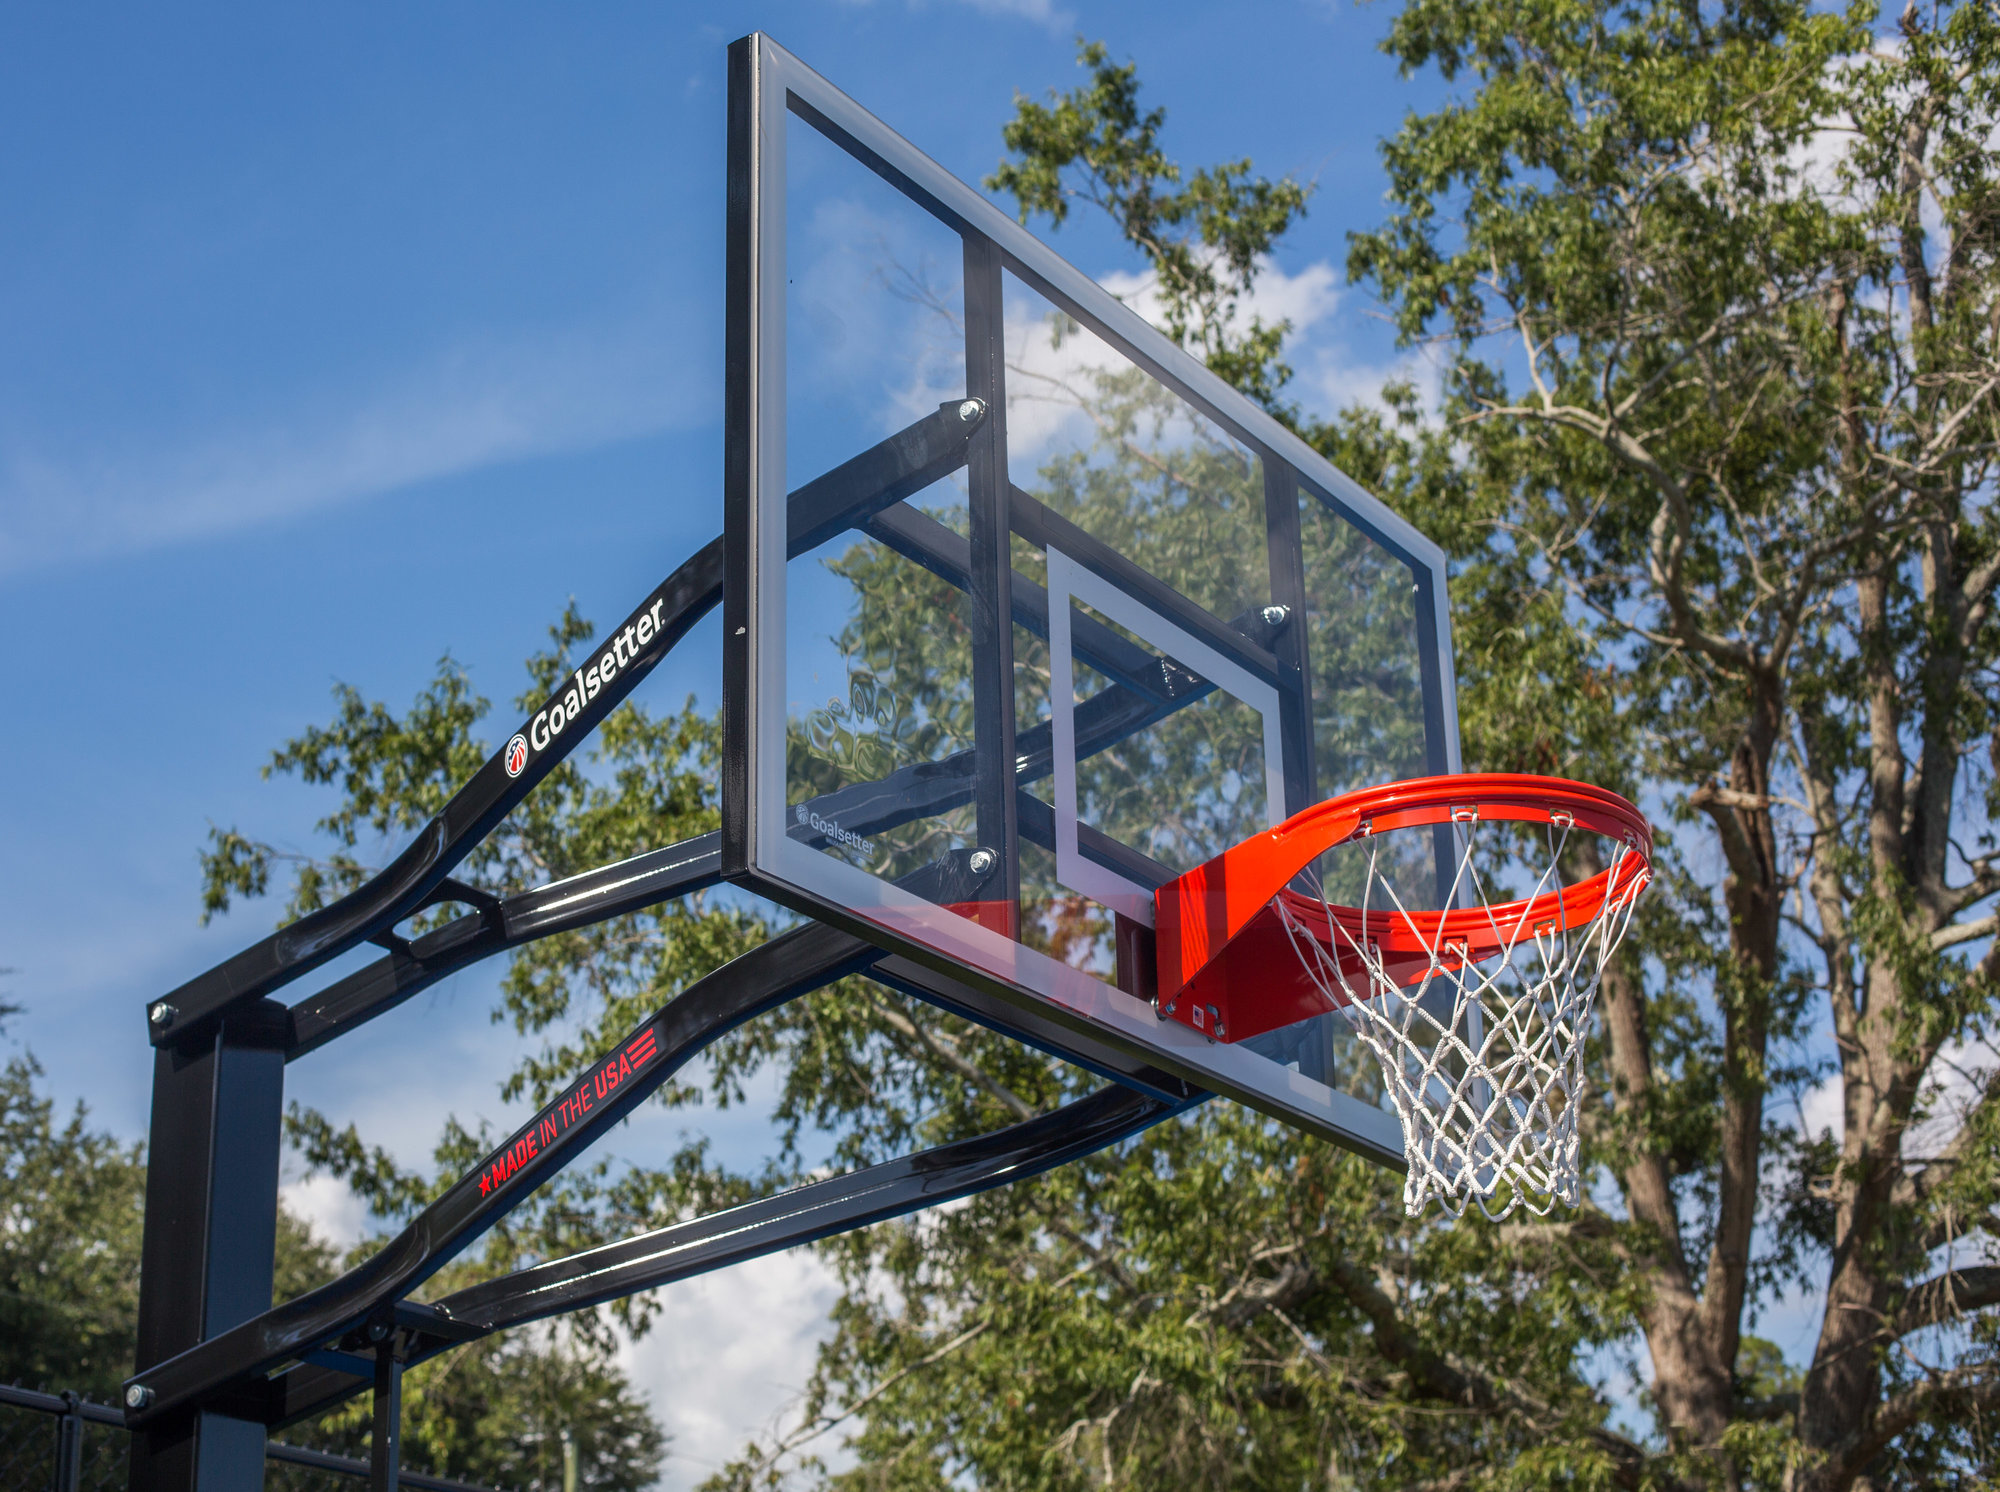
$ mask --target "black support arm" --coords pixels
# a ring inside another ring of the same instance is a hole
[[[287,1360],[334,1346],[404,1298],[621,1119],[710,1043],[755,1016],[875,962],[879,949],[819,923],[783,934],[695,982],[597,1064],[557,1104],[552,1104],[411,1222],[383,1249],[346,1275],[138,1373],[127,1385],[133,1427],[196,1405],[256,1396],[255,1383]]]
[[[618,1299],[1024,1179],[1117,1143],[1200,1100],[1201,1094],[1175,1101],[1108,1087],[1050,1113],[991,1133],[817,1182],[476,1285],[427,1305],[409,1304],[396,1314],[397,1325],[407,1336],[406,1362],[417,1363],[476,1337]],[[274,1427],[322,1413],[370,1387],[364,1361],[307,1363],[273,1383],[268,1414]]]

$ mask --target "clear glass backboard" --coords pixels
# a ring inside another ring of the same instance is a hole
[[[1157,1017],[1150,984],[1154,888],[1310,804],[1358,787],[1459,768],[1442,553],[1140,316],[767,37],[733,53],[726,578],[725,868],[736,880],[985,992],[1039,1045],[1115,1051],[1385,1160],[1401,1156],[1400,1129],[1337,1020],[1323,1016],[1231,1046]]]

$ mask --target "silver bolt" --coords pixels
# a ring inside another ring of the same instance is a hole
[[[989,873],[997,862],[997,855],[989,849],[981,848],[973,852],[967,861],[969,871],[976,876],[983,876]]]
[[[962,422],[970,423],[976,420],[983,414],[986,407],[984,401],[977,398],[967,398],[958,405],[958,415]]]
[[[124,1401],[127,1408],[135,1411],[147,1408],[154,1401],[154,1390],[138,1383],[126,1387],[124,1394]]]
[[[160,1001],[150,1006],[149,1019],[154,1026],[165,1026],[172,1022],[176,1014],[175,1007],[168,1002]]]
[[[367,1332],[368,1339],[373,1342],[381,1342],[388,1334],[388,1327],[380,1321],[369,1325]]]
[[[1273,604],[1262,609],[1261,615],[1264,622],[1268,625],[1275,628],[1284,624],[1290,615],[1289,608],[1282,605]]]

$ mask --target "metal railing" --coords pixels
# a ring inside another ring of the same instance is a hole
[[[128,1474],[128,1434],[122,1412],[71,1393],[53,1394],[0,1385],[0,1488],[7,1492],[125,1492]],[[348,1483],[369,1481],[370,1469],[367,1461],[271,1440],[266,1449],[268,1492],[350,1492]],[[422,1492],[495,1492],[489,1488],[405,1469],[400,1473],[399,1485]]]

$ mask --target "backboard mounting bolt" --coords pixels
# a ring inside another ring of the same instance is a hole
[[[958,415],[963,423],[971,423],[982,417],[986,407],[983,400],[974,397],[963,400],[958,407]]]
[[[992,870],[997,862],[997,855],[991,849],[981,848],[974,851],[968,859],[968,869],[974,876],[984,876]]]
[[[171,1024],[177,1014],[176,1007],[165,1001],[160,1001],[151,1006],[148,1013],[150,1023],[155,1026],[163,1027]]]
[[[136,1411],[148,1408],[156,1396],[151,1388],[141,1384],[133,1384],[126,1388],[124,1394],[124,1403],[128,1409]]]
[[[1282,605],[1274,604],[1262,608],[1261,617],[1266,624],[1274,628],[1284,625],[1290,616],[1290,608]]]
[[[387,1337],[389,1329],[386,1324],[380,1322],[370,1323],[367,1329],[367,1338],[373,1342],[379,1342]]]

